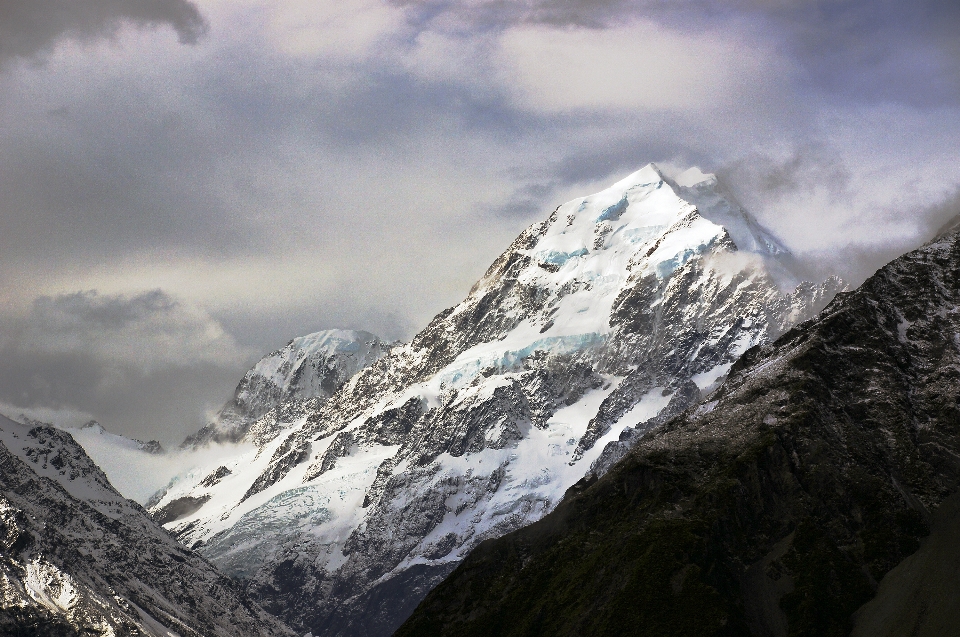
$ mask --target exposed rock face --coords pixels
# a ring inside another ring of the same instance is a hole
[[[322,635],[389,635],[413,609],[423,595],[484,539],[497,537],[535,521],[553,509],[566,489],[582,477],[611,442],[617,450],[622,431],[643,431],[700,399],[750,346],[769,341],[794,323],[815,314],[841,285],[836,279],[820,285],[797,284],[786,251],[721,191],[713,177],[672,182],[650,165],[602,192],[566,203],[545,220],[530,227],[496,260],[462,303],[441,313],[408,344],[398,347],[351,379],[326,402],[285,416],[282,404],[252,426],[246,436],[259,440],[248,453],[224,465],[230,472],[211,486],[201,483],[217,466],[209,466],[175,486],[150,510],[159,511],[180,498],[208,498],[197,511],[169,523],[167,527],[233,576],[249,579],[250,594],[296,628]]]
[[[293,635],[288,629],[256,606],[236,586],[202,558],[179,545],[136,504],[119,496],[99,469],[67,433],[48,426],[28,426],[0,417],[0,635],[179,635],[183,637]]]
[[[856,627],[857,635],[956,634],[956,600],[930,588],[930,582],[950,583],[941,565],[960,563],[956,532],[960,443],[960,236],[954,232],[888,264],[854,292],[840,295],[817,319],[797,327],[772,344],[752,348],[735,364],[723,386],[705,402],[649,433],[601,479],[580,482],[550,516],[529,527],[478,547],[421,605],[397,635],[645,635],[843,636]],[[934,533],[915,556],[893,569],[920,546],[932,525]],[[861,608],[879,589],[880,598]]]

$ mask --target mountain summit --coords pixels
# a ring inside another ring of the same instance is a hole
[[[457,306],[441,312],[409,343],[394,348],[351,378],[324,402],[285,412],[282,402],[251,425],[240,440],[248,444],[236,458],[185,476],[152,505],[166,527],[230,574],[247,580],[250,595],[299,630],[328,635],[390,635],[423,597],[481,541],[508,533],[543,517],[586,472],[601,473],[641,435],[711,392],[742,353],[812,316],[843,286],[837,278],[818,285],[798,282],[786,249],[724,193],[713,176],[690,170],[674,182],[650,164],[601,192],[569,201],[519,235]]]
[[[363,331],[330,329],[295,338],[279,350],[262,358],[243,378],[235,390],[234,398],[223,407],[215,420],[185,441],[182,447],[195,448],[211,442],[236,442],[243,439],[252,424],[278,406],[283,406],[286,412],[305,409],[309,405],[315,408],[334,393],[357,372],[373,363],[389,350],[389,346],[374,335]]]

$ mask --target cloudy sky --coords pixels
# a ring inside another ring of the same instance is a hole
[[[924,241],[960,204],[960,6],[955,1],[829,0],[399,0],[0,0],[0,410],[65,419],[95,417],[113,431],[173,443],[197,428],[226,398],[249,364],[294,336],[329,327],[364,328],[391,339],[407,339],[438,310],[454,304],[518,232],[567,199],[591,192],[651,161],[718,172],[752,212],[818,273],[837,272],[856,283],[889,258]]]

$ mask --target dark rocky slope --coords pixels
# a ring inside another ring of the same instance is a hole
[[[753,348],[734,366],[726,383],[706,402],[650,433],[602,479],[578,483],[553,513],[534,525],[480,545],[417,609],[397,635],[635,635],[654,636],[734,635],[827,637],[849,635],[857,622],[857,634],[959,634],[951,599],[929,588],[947,564],[960,560],[951,501],[940,507],[958,488],[960,457],[960,233],[938,239],[882,268],[857,291],[840,295],[817,319],[796,327],[771,345]]]

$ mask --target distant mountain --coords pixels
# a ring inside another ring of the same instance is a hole
[[[117,494],[103,473],[69,434],[49,426],[24,425],[0,416],[0,634],[21,636],[142,635],[185,637],[291,635],[289,629],[254,605],[234,584],[203,559],[178,544],[135,503]]]
[[[46,422],[21,414],[10,419],[32,427],[55,427],[70,434],[109,479],[112,486],[125,497],[132,499],[142,504],[183,470],[183,458],[170,456],[158,441],[152,440],[146,442],[109,432],[97,421],[91,420],[80,427],[73,427]]]
[[[234,398],[220,411],[216,420],[185,441],[183,446],[194,448],[210,442],[236,442],[243,439],[252,424],[275,408],[283,407],[282,418],[290,419],[309,407],[316,408],[339,389],[358,372],[372,364],[388,352],[391,346],[368,332],[348,330],[326,330],[293,339],[283,348],[262,358],[243,378],[236,389]]]
[[[249,594],[297,629],[317,635],[389,635],[425,595],[484,539],[498,537],[539,519],[555,507],[566,490],[588,472],[601,473],[642,434],[696,402],[718,384],[741,354],[817,313],[843,285],[837,278],[816,285],[799,281],[791,255],[723,190],[714,177],[693,169],[672,181],[651,164],[599,193],[570,201],[522,233],[488,270],[462,303],[441,313],[409,343],[394,348],[347,381],[324,402],[285,401],[279,383],[247,383],[251,390],[237,404],[270,404],[270,411],[244,427],[225,426],[223,435],[251,445],[234,459],[220,460],[177,481],[150,509],[165,526],[234,577],[247,579]],[[254,369],[248,376],[272,378]]]
[[[525,529],[479,546],[418,608],[397,636],[580,635],[814,637],[853,635],[857,637],[934,637],[960,634],[960,492],[960,234],[955,230],[883,267],[856,291],[840,295],[817,319],[794,328],[773,343],[752,348],[733,366],[725,383],[705,402],[648,433],[603,478],[579,482],[552,514]]]
[[[150,454],[162,454],[166,452],[159,441],[153,440],[145,442],[138,439],[129,438],[109,432],[96,420],[90,420],[80,427],[57,426],[53,423],[43,421],[21,414],[17,417],[8,419],[32,427],[56,427],[71,434],[73,438],[100,439],[107,446],[144,452]]]

